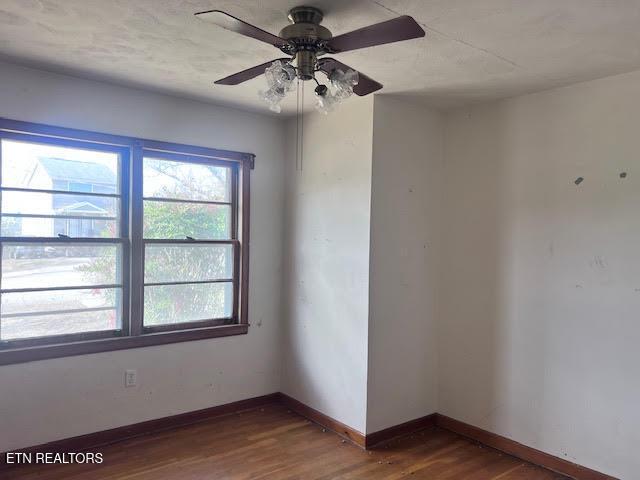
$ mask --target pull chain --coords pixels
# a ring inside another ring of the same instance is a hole
[[[296,170],[301,172],[303,169],[303,151],[304,129],[304,82],[300,82],[298,78],[297,82],[296,107]]]
[[[296,148],[295,155],[296,167],[296,171],[300,170],[299,158],[300,148],[299,142],[300,138],[299,132],[300,122],[300,81],[301,80],[297,79],[296,92]]]
[[[305,106],[304,102],[305,90],[304,86],[304,82],[302,82],[301,90],[301,100],[300,117],[301,121],[300,138],[300,171],[302,172],[303,168],[304,148],[304,106]]]

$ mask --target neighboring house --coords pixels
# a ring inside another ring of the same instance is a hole
[[[73,237],[91,237],[96,236],[107,228],[110,223],[100,218],[115,216],[112,210],[113,198],[82,195],[51,194],[30,193],[28,199],[22,198],[25,202],[24,209],[14,205],[20,211],[50,216],[57,215],[61,218],[34,218],[28,217],[16,218],[12,227],[17,235],[51,237],[61,234]],[[104,164],[56,158],[40,157],[26,177],[24,184],[26,188],[77,192],[116,193],[117,178],[115,173]]]

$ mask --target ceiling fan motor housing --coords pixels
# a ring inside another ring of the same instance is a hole
[[[289,11],[288,18],[292,23],[281,30],[279,36],[284,39],[288,40],[293,47],[286,53],[295,54],[298,71],[298,75],[301,80],[308,80],[313,78],[316,67],[317,59],[318,54],[324,53],[324,46],[326,41],[332,38],[331,32],[326,28],[320,25],[323,18],[323,13],[318,8],[302,6],[293,8]]]

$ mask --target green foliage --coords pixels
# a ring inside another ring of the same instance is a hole
[[[213,239],[228,238],[228,210],[224,207],[215,205],[180,203],[168,203],[153,201],[147,201],[144,207],[144,237],[162,239],[184,239],[188,236],[198,239]]]
[[[164,324],[224,317],[225,304],[230,304],[232,295],[231,288],[229,284],[189,284],[165,286],[146,287],[144,295],[144,325]],[[145,239],[183,239],[190,237],[197,239],[226,239],[230,237],[230,207],[195,203],[145,201],[143,234]],[[192,281],[231,277],[230,270],[231,254],[225,255],[226,249],[214,246],[199,246],[193,249],[189,243],[149,247],[145,260],[145,282]],[[162,193],[168,197],[184,198],[185,193],[198,188],[197,182],[191,177],[181,179],[178,170],[167,172],[164,166],[162,174],[170,175],[174,182],[171,189],[164,188]],[[102,275],[103,280],[109,270],[108,259],[95,258],[84,270],[93,280]],[[212,180],[208,179],[207,188]]]
[[[227,211],[222,207],[201,204],[146,202],[144,215],[145,219],[144,234],[145,238],[183,239],[187,237],[198,239],[209,239],[228,238]],[[152,324],[204,319],[224,316],[224,290],[215,285],[197,285],[191,285],[150,287],[145,290],[145,324]],[[223,269],[225,258],[223,249],[214,246],[193,248],[186,245],[153,249],[155,254],[145,256],[145,278],[154,281],[180,281],[222,278]]]

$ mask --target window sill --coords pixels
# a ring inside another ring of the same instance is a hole
[[[0,365],[7,365],[56,358],[143,347],[229,336],[248,334],[248,324],[235,324],[230,325],[157,333],[146,334],[138,336],[121,337],[71,343],[48,345],[13,349],[0,351]]]

